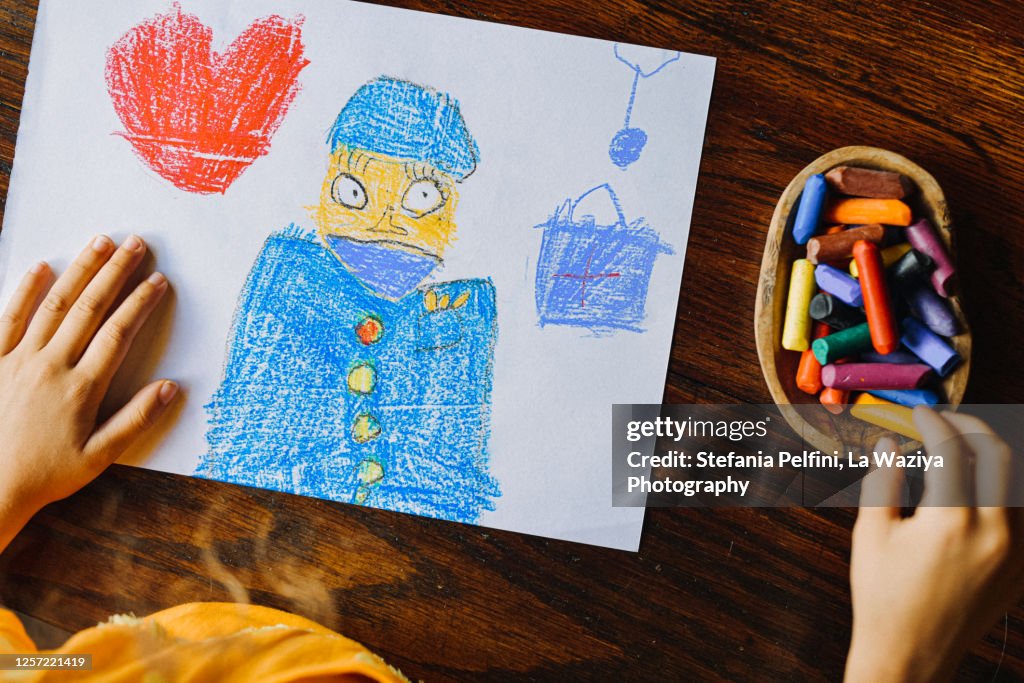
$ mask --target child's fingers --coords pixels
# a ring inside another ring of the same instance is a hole
[[[50,273],[48,264],[41,262],[34,265],[23,278],[0,319],[0,355],[6,354],[15,348],[22,338],[33,310],[44,290],[44,286]]]
[[[53,336],[48,346],[64,355],[71,364],[75,363],[89,344],[109,309],[138,265],[145,251],[145,246],[141,239],[132,235],[113,254],[83,290]]]
[[[901,496],[904,476],[901,468],[893,467],[879,467],[864,477],[861,484],[860,507],[858,513],[858,523],[865,524],[883,523],[901,519]],[[898,451],[898,446],[892,437],[882,437],[874,448],[876,452],[887,452]]]
[[[965,443],[961,440],[959,431],[936,412],[923,406],[915,407],[913,415],[914,423],[923,438],[924,446],[928,455],[943,457],[943,467],[931,467],[925,474],[925,489],[920,503],[921,511],[925,511],[931,508],[971,508],[974,488],[970,460],[970,452]]]
[[[972,416],[948,412],[943,414],[944,419],[960,431],[961,437],[973,451],[975,466],[976,503],[979,507],[979,512],[1006,512],[995,509],[1007,506],[1013,479],[1012,467],[1013,463],[1011,448],[984,421]]]
[[[80,253],[52,287],[30,323],[24,337],[25,341],[38,349],[47,344],[80,294],[110,256],[114,243],[107,237],[102,235],[94,238],[88,247]]]
[[[84,452],[86,459],[100,470],[113,462],[154,425],[177,394],[179,388],[173,381],[159,380],[143,388],[123,407],[100,426],[85,445]]]
[[[162,298],[168,287],[168,282],[162,274],[157,272],[138,285],[135,289],[102,326],[89,344],[77,367],[93,380],[99,393],[105,393],[111,379],[123,361],[140,329]]]

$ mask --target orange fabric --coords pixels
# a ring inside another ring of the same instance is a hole
[[[224,603],[193,603],[165,610],[144,618],[118,617],[72,636],[62,647],[46,654],[92,654],[93,671],[28,672],[0,672],[0,680],[37,681],[82,681],[166,683],[229,683],[257,681],[264,683],[317,683],[329,681],[371,681],[385,683],[407,682],[406,678],[360,644],[301,617],[265,607]],[[15,616],[0,609],[0,652],[35,652],[34,647]]]
[[[28,654],[37,652],[35,645],[28,635],[19,619],[9,611],[0,608],[0,653],[23,653]]]

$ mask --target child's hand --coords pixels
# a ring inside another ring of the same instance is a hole
[[[70,495],[94,479],[154,423],[178,391],[174,382],[160,380],[141,389],[128,403],[102,425],[96,425],[99,407],[113,376],[126,355],[138,331],[167,290],[167,280],[157,272],[142,282],[107,319],[108,311],[146,252],[142,240],[130,236],[119,249],[105,236],[95,238],[38,303],[52,278],[47,264],[38,264],[27,273],[0,320],[0,552],[35,512],[48,503]]]
[[[1021,532],[1024,514],[1020,508],[976,507],[977,500],[987,505],[1006,505],[1011,478],[1012,454],[1007,445],[977,418],[919,408],[913,414],[929,455],[943,455],[943,467],[925,473],[925,499],[912,517],[900,519],[901,471],[879,468],[864,479],[859,516],[853,532],[851,583],[854,620],[852,642],[846,670],[847,681],[931,681],[951,679],[962,656],[1021,595],[1024,560]],[[876,450],[896,450],[894,441],[883,438]]]

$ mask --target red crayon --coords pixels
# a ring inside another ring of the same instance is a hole
[[[822,367],[810,349],[803,351],[796,375],[796,386],[805,393],[815,395],[822,389],[821,371]],[[811,339],[817,339],[829,335],[831,331],[827,324],[820,322],[815,322]]]
[[[900,338],[894,318],[886,285],[885,274],[878,247],[870,242],[859,240],[854,244],[853,253],[857,265],[866,316],[868,320],[872,344],[875,350],[882,354],[891,353],[899,347]]]

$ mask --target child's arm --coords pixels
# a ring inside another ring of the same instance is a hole
[[[864,479],[860,512],[853,533],[851,581],[854,620],[852,642],[846,668],[846,681],[938,681],[952,679],[963,655],[1021,595],[1024,572],[1024,549],[1021,539],[1024,509],[1008,507],[973,507],[975,486],[985,486],[985,504],[1005,505],[1013,462],[1010,448],[984,423],[972,417],[917,408],[914,417],[929,455],[943,455],[943,467],[925,472],[925,503],[910,517],[901,519],[900,496],[902,473],[894,469],[878,469]],[[896,445],[890,439],[875,448],[895,451]]]
[[[161,379],[141,389],[127,404],[100,426],[96,424],[100,404],[138,331],[167,290],[167,280],[157,272],[140,284],[108,318],[107,313],[146,251],[143,241],[131,236],[118,248],[105,236],[96,237],[51,288],[51,271],[45,263],[34,266],[26,275],[0,318],[0,552],[39,509],[78,490],[96,477],[151,426],[177,394],[177,384]]]

